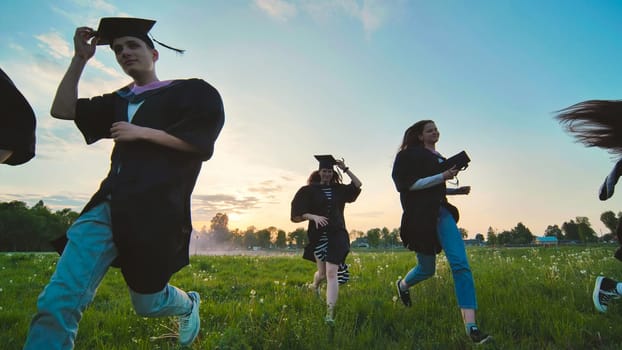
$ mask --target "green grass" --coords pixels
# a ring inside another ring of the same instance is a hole
[[[455,299],[450,269],[443,255],[439,256],[436,276],[411,289],[414,306],[406,310],[397,299],[394,290],[394,281],[405,274],[416,263],[415,254],[402,250],[391,252],[354,252],[348,258],[351,268],[351,281],[341,288],[336,313],[336,325],[333,330],[323,323],[325,307],[306,286],[316,267],[297,255],[257,256],[197,256],[191,258],[191,265],[175,275],[171,282],[184,290],[197,290],[202,295],[202,330],[192,349],[474,349],[465,334]],[[607,314],[596,313],[591,301],[594,278],[601,274],[622,280],[622,264],[612,258],[613,246],[576,247],[555,248],[521,248],[509,249],[469,248],[468,252],[476,283],[479,305],[478,318],[481,327],[494,336],[494,343],[477,347],[495,349],[619,349],[622,342],[622,300],[612,304]],[[76,342],[76,349],[177,349],[176,339],[158,337],[176,329],[174,318],[149,319],[136,316],[132,309],[126,287],[118,270],[112,268],[105,278],[94,301],[84,315]],[[48,281],[57,260],[56,254],[0,254],[0,349],[21,349],[29,323],[35,311],[37,296]]]

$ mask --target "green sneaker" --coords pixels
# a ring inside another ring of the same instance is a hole
[[[200,328],[199,305],[200,307],[200,295],[196,292],[192,291],[187,293],[190,298],[193,302],[192,308],[189,314],[185,315],[179,317],[179,331],[178,340],[181,346],[189,346],[195,340],[198,335]]]
[[[325,318],[325,323],[330,326],[334,326],[335,325],[334,314],[334,309],[328,306],[327,311]]]

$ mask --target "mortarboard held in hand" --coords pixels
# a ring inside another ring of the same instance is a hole
[[[336,162],[335,158],[331,155],[314,155],[314,157],[318,160],[319,164],[319,168],[317,169],[333,169],[333,167],[336,163]]]
[[[162,43],[154,38],[149,32],[157,21],[153,20],[137,18],[117,17],[106,17],[101,19],[96,34],[98,41],[97,45],[109,45],[112,49],[112,44],[115,39],[120,37],[129,36],[138,38],[145,42],[150,48],[155,49],[153,41],[164,47],[182,54],[185,50],[177,49]]]

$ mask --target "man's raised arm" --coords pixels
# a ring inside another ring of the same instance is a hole
[[[80,27],[76,29],[74,37],[74,46],[75,52],[68,69],[60,83],[53,102],[50,113],[54,118],[72,120],[75,118],[75,110],[78,97],[78,83],[84,68],[89,59],[95,54],[96,42],[97,38],[94,38],[89,44],[89,40],[94,37],[94,30],[87,27]]]

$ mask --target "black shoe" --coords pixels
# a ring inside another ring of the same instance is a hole
[[[474,343],[478,344],[482,344],[492,339],[493,338],[489,335],[480,331],[478,327],[476,326],[471,326],[471,327],[469,331],[469,336]]]
[[[401,283],[402,279],[398,279],[396,283],[396,286],[398,294],[402,302],[405,306],[410,307],[412,304],[409,291],[407,290],[402,290],[400,286],[400,281]]]
[[[595,282],[595,286],[593,292],[593,302],[595,307],[598,311],[603,313],[607,311],[608,305],[611,300],[621,298],[616,289],[617,282],[607,277],[599,276]]]

